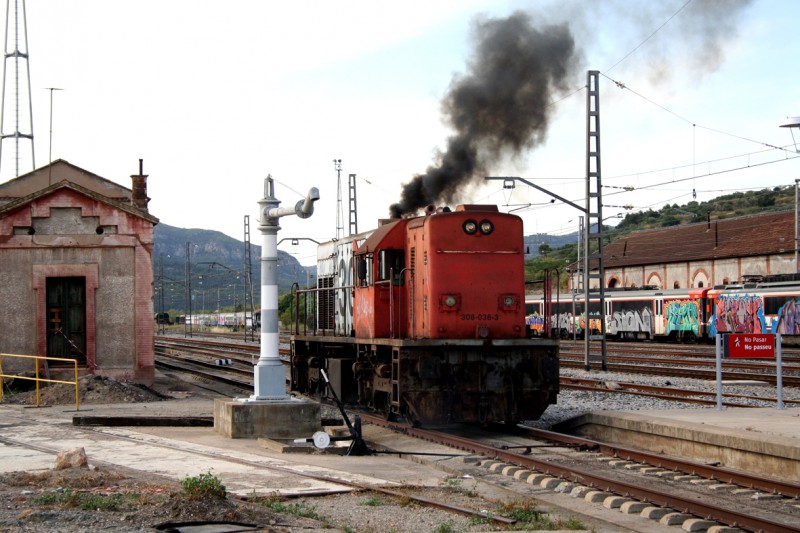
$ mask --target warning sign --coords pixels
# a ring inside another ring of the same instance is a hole
[[[727,358],[775,358],[775,334],[727,334],[724,344],[723,356]]]

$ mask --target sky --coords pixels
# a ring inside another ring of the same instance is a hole
[[[315,264],[315,241],[326,241],[349,232],[349,174],[355,174],[358,231],[371,230],[418,184],[429,185],[464,137],[476,158],[456,181],[446,186],[436,205],[492,204],[523,217],[525,233],[569,234],[577,230],[581,211],[517,180],[511,190],[485,176],[519,177],[583,207],[585,202],[587,71],[599,71],[599,118],[603,215],[612,226],[626,213],[703,200],[734,192],[793,185],[800,176],[800,130],[778,127],[787,117],[800,116],[800,38],[796,31],[800,2],[793,0],[610,0],[606,2],[485,0],[379,2],[355,0],[301,2],[172,0],[34,0],[25,3],[28,61],[6,61],[3,133],[29,133],[26,70],[30,71],[36,168],[60,158],[129,188],[143,158],[152,215],[171,226],[217,230],[242,241],[245,215],[250,217],[251,242],[261,245],[257,208],[268,174],[275,180],[275,194],[283,207],[292,206],[314,186],[321,192],[312,218],[281,217],[280,247],[306,265]],[[483,67],[500,56],[490,47],[504,39],[533,49],[511,54],[528,65],[543,61],[541,81],[505,75],[516,66]],[[33,169],[29,140],[4,139],[0,156],[0,183]],[[489,131],[502,111],[482,104],[497,95],[514,102],[505,120],[534,119],[514,143]],[[12,0],[5,51],[25,50],[24,38],[14,45],[14,4],[21,11],[24,0]],[[469,107],[454,109],[464,87],[483,90]]]

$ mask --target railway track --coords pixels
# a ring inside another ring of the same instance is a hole
[[[634,501],[677,511],[682,521],[704,520],[741,528],[749,531],[792,532],[800,531],[796,525],[800,516],[796,503],[800,493],[800,484],[780,481],[747,473],[612,445],[541,430],[522,428],[515,436],[499,433],[487,433],[476,437],[474,428],[470,428],[467,436],[441,431],[417,428],[384,420],[378,417],[361,415],[369,423],[392,428],[397,431],[483,457],[481,466],[519,481],[569,493],[577,497],[592,494],[592,499],[612,507],[621,507],[624,501]],[[770,505],[753,504],[759,500]],[[722,496],[720,486],[727,486]],[[752,498],[759,493],[762,498]]]
[[[521,482],[552,488],[558,486],[577,497],[588,497],[589,492],[600,493],[606,498],[628,499],[679,511],[681,516],[707,519],[753,531],[800,531],[793,524],[800,523],[800,513],[796,502],[800,495],[800,485],[694,462],[528,428],[512,434],[492,433],[477,437],[473,434],[467,436],[412,427],[362,413],[361,417],[367,423],[385,426],[409,435],[455,448],[484,458],[479,464],[493,474],[506,474]],[[157,365],[183,372],[190,372],[210,381],[217,379],[243,389],[252,389],[252,363],[257,347],[236,345],[216,341],[173,339],[163,342],[157,342]],[[682,402],[713,403],[706,392],[620,383],[611,389],[601,380],[562,378],[561,388],[577,388],[653,396]],[[727,405],[742,406],[732,400],[755,398],[727,395]],[[230,359],[230,364],[220,366],[219,359]]]
[[[157,364],[193,374],[208,379],[218,379],[234,386],[252,387],[252,367],[259,355],[259,345],[226,342],[206,339],[188,339],[158,337],[156,341]],[[609,388],[607,381],[600,379],[561,378],[561,387],[612,393],[636,394],[672,401],[711,405],[717,402],[712,397],[716,393],[688,390],[684,391],[673,387],[659,387],[615,382],[613,388]],[[609,371],[637,374],[659,375],[670,377],[681,377],[712,381],[716,379],[716,370],[700,368],[683,368],[686,359],[675,358],[667,364],[662,358],[650,358],[634,358],[638,364],[616,363],[617,355],[606,365]],[[774,384],[777,376],[763,373],[747,372],[753,368],[763,371],[767,365],[746,365],[732,368],[723,367],[723,380],[756,380]],[[726,394],[728,401],[723,405],[736,406],[748,406],[742,402],[730,401],[731,398],[743,400],[766,400],[762,397]],[[583,359],[564,356],[562,351],[561,367],[583,368]],[[783,385],[787,387],[800,387],[800,375],[783,375]],[[288,365],[290,350],[286,347],[279,350],[279,356]],[[788,404],[796,404],[795,400],[783,400]],[[699,362],[707,366],[708,362]]]
[[[567,377],[561,377],[560,384],[562,389],[588,390],[611,393],[630,394],[640,396],[647,396],[664,400],[673,400],[678,402],[705,405],[717,405],[716,392],[661,386],[656,386],[634,383],[614,382],[598,379]],[[777,398],[767,398],[760,396],[733,394],[726,393],[722,405],[726,407],[757,407],[751,403],[729,400],[749,400],[753,402],[777,402]],[[800,400],[789,400],[783,399],[784,405],[800,405]]]

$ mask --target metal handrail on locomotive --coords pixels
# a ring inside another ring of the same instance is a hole
[[[679,289],[660,289],[652,286],[635,289],[607,289],[604,296],[607,338],[620,340],[643,340],[685,342],[712,342],[719,333],[781,333],[783,344],[800,345],[800,276],[790,274],[751,277],[742,282],[710,287]],[[550,335],[564,338],[582,338],[587,328],[584,294],[563,294],[551,296]],[[525,298],[529,335],[541,335],[544,327],[544,299],[542,295],[530,295]],[[590,293],[588,327],[591,334],[600,334],[600,308],[598,295]]]
[[[337,395],[346,402],[367,406],[389,417],[403,417],[416,423],[487,422],[512,422],[537,419],[556,400],[559,387],[559,340],[527,337],[525,324],[523,223],[519,216],[501,213],[492,205],[460,205],[453,211],[447,208],[428,209],[425,216],[386,220],[374,230],[321,244],[318,249],[318,283],[315,289],[297,291],[297,309],[307,309],[312,301],[316,319],[297,326],[291,338],[292,361],[291,388],[305,394],[327,395],[327,387],[319,372],[324,368]]]

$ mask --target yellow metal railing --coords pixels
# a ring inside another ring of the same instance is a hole
[[[77,360],[73,359],[50,357],[25,355],[7,354],[0,353],[0,403],[3,399],[3,379],[7,377],[11,378],[27,380],[34,380],[36,383],[36,406],[40,407],[40,382],[68,384],[75,384],[75,396],[76,410],[79,410],[79,394],[78,373]],[[66,381],[39,377],[39,360],[72,362],[74,369],[75,381]],[[31,359],[35,359],[35,377],[30,377],[21,375],[5,374],[3,371],[3,358],[14,358]]]

